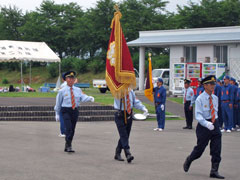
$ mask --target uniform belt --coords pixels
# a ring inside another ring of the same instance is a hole
[[[211,122],[211,119],[207,119],[205,120]],[[216,122],[218,119],[215,119]]]
[[[123,114],[124,114],[124,110],[116,110],[119,112]],[[126,114],[129,115],[128,113],[126,109]],[[131,114],[130,115],[132,115],[132,111],[131,109]]]
[[[190,100],[191,101],[187,101],[184,103],[188,103],[192,101]]]
[[[63,109],[73,110],[77,110],[79,108],[75,107],[75,109],[72,109],[72,107],[60,107]]]
[[[229,100],[222,100],[223,103],[231,102]]]

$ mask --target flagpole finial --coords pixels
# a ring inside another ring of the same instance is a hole
[[[117,11],[119,11],[119,7],[118,4],[115,4],[114,7],[115,11],[119,12]]]

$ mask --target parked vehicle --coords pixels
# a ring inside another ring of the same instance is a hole
[[[94,88],[98,88],[101,93],[107,93],[105,92],[110,89],[107,87],[106,80],[104,79],[93,79],[93,86]],[[139,87],[139,75],[138,71],[134,68],[136,79],[136,89],[140,88]]]
[[[169,89],[169,69],[154,69],[152,70],[152,74],[153,84],[155,88],[157,86],[157,82],[158,78],[162,78],[163,79],[163,83],[166,88]]]

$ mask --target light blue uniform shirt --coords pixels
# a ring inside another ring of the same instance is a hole
[[[194,96],[194,92],[192,88],[190,87],[189,86],[186,90],[184,87],[183,94],[183,102],[184,104],[185,94],[186,96],[186,101],[191,101],[190,107],[191,106],[193,106],[194,102],[194,98],[195,100]]]
[[[196,119],[202,126],[207,127],[207,120],[205,119],[211,119],[211,115],[209,99],[210,97],[205,91],[201,94],[200,94],[196,100],[195,105],[195,117]],[[216,95],[212,94],[212,99],[213,105],[215,112],[215,119],[219,118],[218,117],[218,97]]]
[[[59,90],[59,91],[56,98],[56,104],[54,108],[54,109],[58,115],[61,109],[61,107],[72,107],[71,99],[71,95],[70,88],[67,84],[66,86]],[[87,102],[91,100],[91,97],[84,94],[83,94],[81,89],[77,87],[73,86],[72,85],[73,91],[73,92],[75,100],[76,108],[80,105],[80,102]]]
[[[133,90],[132,89],[129,93],[129,97],[131,106],[131,110],[134,106],[134,108],[144,111],[142,110],[146,107],[141,103],[141,101],[137,99],[135,94]],[[120,99],[116,99],[115,97],[114,102],[114,109],[119,110],[120,110]],[[125,96],[125,108],[127,111],[127,100]],[[121,110],[124,110],[124,105],[122,101],[122,106]]]

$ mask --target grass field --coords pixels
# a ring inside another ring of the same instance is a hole
[[[168,97],[168,101],[169,100],[173,102],[180,103],[178,104],[183,104],[183,98],[181,97]]]

